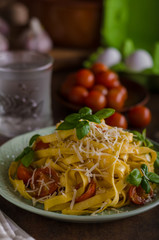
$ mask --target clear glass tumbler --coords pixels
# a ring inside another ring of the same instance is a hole
[[[30,51],[13,51],[11,52],[1,52],[0,55],[0,134],[11,137],[33,130],[38,129],[52,125],[53,121],[52,119],[51,96],[51,82],[53,59],[48,55]]]

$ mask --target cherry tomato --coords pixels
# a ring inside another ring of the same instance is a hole
[[[146,201],[150,201],[153,196],[153,192],[152,187],[150,193],[148,194],[146,194],[144,189],[140,186],[139,187],[133,186],[131,186],[129,190],[129,194],[130,200],[134,203],[139,205],[143,205]]]
[[[35,170],[34,175],[34,181],[30,183],[30,187],[34,190],[37,189],[34,193],[35,197],[43,197],[49,195],[51,195],[57,190],[58,186],[59,178],[56,172],[53,168],[45,167],[43,168],[39,168]],[[45,184],[42,184],[43,183]]]
[[[62,83],[60,91],[63,96],[67,98],[73,86],[75,86],[76,80],[76,74],[74,73],[70,73],[72,74],[69,74],[64,82]]]
[[[128,115],[128,119],[131,125],[135,127],[142,128],[146,127],[150,122],[151,120],[151,113],[149,109],[147,107],[143,106],[136,106],[129,110]]]
[[[118,78],[118,75],[114,72],[110,70],[108,70],[106,71],[100,72],[96,74],[96,78],[95,79],[97,84],[99,84],[103,85],[107,88],[109,89],[112,88],[120,86],[120,82]]]
[[[88,95],[88,90],[85,88],[81,86],[76,86],[72,88],[69,95],[69,100],[73,103],[81,105],[84,103],[85,99]]]
[[[128,97],[128,92],[126,88],[122,85],[119,86],[115,88],[123,95],[124,102]]]
[[[127,129],[128,123],[127,125],[127,121],[125,117],[125,116],[117,112],[116,111],[113,115],[106,119],[105,120],[106,124],[110,126],[114,126],[119,127],[125,129]]]
[[[106,97],[101,93],[99,91],[93,90],[91,91],[90,91],[88,95],[85,99],[85,104],[94,111],[97,111],[105,107],[107,103]]]
[[[21,163],[18,167],[17,171],[17,175],[18,179],[23,180],[24,184],[27,184],[29,179],[31,178],[33,170],[32,172],[32,169],[28,168],[27,168],[22,164]]]
[[[45,143],[41,141],[39,141],[35,143],[34,151],[35,150],[36,151],[49,148],[49,143]]]
[[[96,189],[96,184],[93,179],[92,181],[91,179],[91,181],[88,186],[88,188],[85,193],[82,194],[82,195],[75,199],[75,202],[80,202],[86,200],[91,197],[95,195]]]
[[[101,85],[97,84],[99,85],[94,85],[92,89],[92,90],[96,90],[100,92],[105,96],[108,94],[108,90],[105,86]]]
[[[76,74],[76,84],[82,86],[86,88],[90,88],[94,85],[95,79],[94,75],[90,70],[86,69],[83,69],[79,70]]]
[[[113,88],[109,90],[107,96],[107,98],[108,106],[115,109],[115,110],[119,111],[123,108],[125,101],[125,96],[122,92],[121,89],[117,88]]]
[[[101,63],[97,62],[99,63],[94,63],[91,68],[92,72],[95,74],[99,73],[100,72],[107,71],[108,69],[108,67],[102,63]]]

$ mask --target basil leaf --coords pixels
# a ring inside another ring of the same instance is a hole
[[[69,115],[63,120],[69,123],[73,123],[74,125],[75,121],[77,121],[81,119],[81,115],[78,113],[74,113]]]
[[[101,122],[97,116],[93,115],[87,115],[84,117],[82,118],[85,119],[91,122],[100,123],[101,123]]]
[[[141,167],[141,168],[145,174],[146,176],[148,173],[148,168],[146,164],[142,164]]]
[[[150,185],[148,181],[144,175],[142,178],[141,185],[141,187],[145,190],[146,194],[150,193],[150,189],[151,191],[150,186]]]
[[[22,159],[25,154],[24,155],[24,151],[14,159],[16,160],[14,161],[20,161],[18,160]]]
[[[33,136],[32,136],[29,142],[29,146],[33,146],[31,145],[35,142],[33,141],[37,141],[35,140],[41,135],[37,134]]]
[[[137,131],[130,131],[134,134],[133,135],[134,140],[140,141],[144,141],[144,138],[142,134]]]
[[[145,147],[153,148],[151,147],[153,147],[153,143],[149,140],[146,138],[144,142]]]
[[[97,116],[100,120],[103,119],[104,119],[109,117],[115,113],[115,110],[110,108],[105,108],[100,110],[93,115]]]
[[[92,109],[91,109],[87,107],[83,107],[85,108],[81,108],[79,111],[79,114],[83,115],[81,116],[86,115],[92,115]]]
[[[147,176],[148,176],[150,182],[151,181],[153,183],[159,184],[159,175],[155,173],[149,172]]]
[[[146,137],[146,130],[145,128],[142,132],[142,135],[145,140]]]
[[[74,124],[72,123],[66,122],[62,122],[57,128],[57,130],[67,130],[74,129],[76,126],[74,122]]]
[[[140,171],[137,169],[133,169],[129,175],[128,174],[127,180],[129,183],[133,185],[138,187],[141,183],[142,178],[141,175]]]
[[[19,161],[20,160],[27,154],[31,151],[31,148],[30,147],[26,147],[26,149],[25,147],[21,154],[16,157],[15,160],[15,161]]]
[[[80,140],[81,139],[89,133],[90,127],[89,123],[86,121],[80,121],[78,125],[76,127],[76,134],[78,139]]]
[[[155,152],[157,153],[157,157],[154,163],[154,167],[157,168],[159,168],[159,152]]]
[[[34,158],[34,151],[33,150],[29,150],[31,151],[25,155],[21,160],[22,164],[26,167],[28,167],[30,165]]]
[[[142,134],[137,131],[130,131],[132,132],[134,136],[133,135],[134,140],[139,141],[141,141],[141,145],[145,146],[146,147],[151,147],[149,148],[153,147],[153,145],[151,141],[146,138],[146,129],[144,129],[142,133]]]

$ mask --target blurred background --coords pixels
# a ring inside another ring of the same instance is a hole
[[[71,111],[77,111],[81,106],[76,102],[62,96],[59,89],[70,73],[82,68],[90,69],[94,63],[100,62],[118,74],[121,84],[125,86],[128,93],[128,98],[125,102],[124,108],[119,109],[126,117],[129,109],[139,104],[144,105],[148,103],[150,94],[155,93],[154,98],[156,100],[159,90],[159,33],[157,23],[159,19],[158,12],[159,4],[159,0],[139,0],[74,0],[4,0],[0,0],[0,51],[23,49],[32,50],[51,55],[54,60],[53,70],[55,74],[53,80],[53,95],[63,106]],[[61,113],[57,109],[55,117],[55,122],[62,118],[68,111]],[[62,88],[71,88],[67,84]],[[151,104],[151,110],[156,111]],[[99,82],[95,80],[95,85]],[[133,82],[139,85],[135,85],[131,82]],[[155,125],[158,123],[156,119]]]

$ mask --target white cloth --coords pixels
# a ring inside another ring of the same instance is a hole
[[[14,222],[0,210],[0,240],[36,240],[33,238],[23,230]]]

